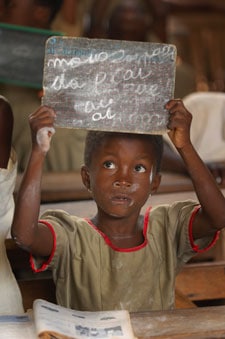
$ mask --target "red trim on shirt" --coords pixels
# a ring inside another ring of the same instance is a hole
[[[145,213],[144,220],[143,234],[146,240],[146,236],[149,223],[150,209],[151,211],[152,206],[149,206],[146,211]]]
[[[44,220],[39,220],[39,222],[46,225],[50,230],[53,236],[53,246],[52,251],[47,261],[43,263],[41,267],[37,269],[36,270],[34,263],[34,259],[32,255],[31,253],[30,255],[30,265],[32,269],[35,273],[41,272],[45,270],[46,270],[52,259],[54,255],[56,247],[56,237],[54,229],[52,225],[48,222]]]
[[[133,252],[141,249],[146,246],[148,242],[146,237],[148,226],[149,216],[149,212],[151,208],[152,207],[149,207],[146,212],[144,217],[144,221],[143,232],[144,240],[142,244],[134,247],[128,248],[121,248],[114,245],[112,243],[108,236],[104,233],[97,227],[94,225],[90,219],[86,218],[85,219],[91,227],[95,229],[104,239],[107,245],[111,247],[114,250],[120,252]]]
[[[196,206],[191,216],[189,224],[189,237],[191,245],[193,250],[198,253],[202,253],[208,250],[215,245],[215,244],[219,237],[220,231],[217,231],[214,236],[211,242],[208,246],[203,249],[199,249],[199,246],[194,243],[193,234],[193,222],[195,217],[199,210],[200,210],[201,206]]]

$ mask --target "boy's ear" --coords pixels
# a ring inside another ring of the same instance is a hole
[[[151,193],[156,193],[161,182],[161,174],[157,173],[156,173],[153,178],[151,185]]]
[[[82,181],[85,187],[89,190],[90,188],[90,179],[89,170],[87,166],[85,165],[84,164],[81,168],[81,173]]]

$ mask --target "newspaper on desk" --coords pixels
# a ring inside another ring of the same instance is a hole
[[[22,339],[27,338],[31,339],[39,338],[48,339],[52,338],[59,339],[85,339],[89,338],[114,339],[135,339],[131,325],[129,312],[125,310],[120,310],[93,312],[78,311],[66,308],[46,301],[41,299],[34,300],[32,315],[31,313],[19,316],[0,316],[0,325],[1,339]]]
[[[0,315],[0,338],[3,339],[22,339],[26,338],[29,339],[33,339],[37,338],[36,331],[33,322],[31,318],[28,314],[24,314],[22,315]]]

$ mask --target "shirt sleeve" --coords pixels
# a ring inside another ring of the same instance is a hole
[[[40,219],[39,222],[40,223],[44,224],[49,228],[52,233],[53,237],[53,246],[52,251],[49,257],[45,260],[42,259],[44,258],[34,257],[30,254],[30,265],[32,269],[35,273],[43,272],[43,271],[47,270],[51,262],[55,252],[56,246],[56,235],[54,231],[54,229],[51,224],[45,220]]]
[[[45,224],[49,228],[52,233],[53,237],[53,246],[52,251],[49,257],[45,261],[43,258],[30,256],[30,263],[31,267],[34,272],[40,272],[52,268],[52,266],[56,267],[59,265],[59,261],[64,257],[69,250],[68,241],[68,237],[73,237],[74,232],[76,232],[76,225],[74,221],[72,216],[68,213],[64,211],[60,210],[47,210],[40,218],[39,222]]]
[[[200,253],[204,252],[208,250],[215,245],[215,244],[219,237],[220,231],[216,231],[214,235],[210,237],[205,237],[201,239],[194,241],[193,237],[193,233],[192,229],[193,227],[193,223],[195,216],[198,212],[200,208],[200,206],[196,206],[191,216],[189,224],[189,237],[192,248],[196,253]]]
[[[171,212],[171,219],[172,223],[170,223],[170,232],[175,232],[174,237],[174,243],[176,247],[177,251],[178,266],[183,263],[185,263],[198,253],[201,253],[211,248],[215,243],[218,238],[219,232],[215,232],[215,234],[211,236],[207,236],[200,239],[194,241],[192,232],[193,224],[194,219],[200,208],[200,206],[198,202],[190,200],[174,203],[171,207],[170,215]]]

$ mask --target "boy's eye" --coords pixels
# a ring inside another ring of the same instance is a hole
[[[103,165],[105,167],[103,168],[111,169],[115,169],[115,164],[111,161],[105,161]]]
[[[135,167],[135,171],[138,172],[142,173],[146,171],[146,168],[142,165],[138,164],[140,165],[136,165]]]

